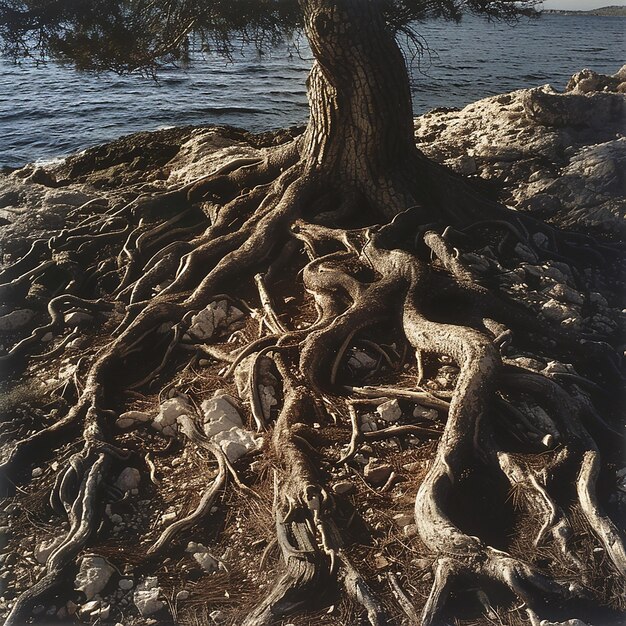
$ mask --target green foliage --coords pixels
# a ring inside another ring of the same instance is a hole
[[[73,61],[78,68],[124,72],[136,70],[153,71],[161,64],[187,60],[191,36],[205,48],[226,55],[231,53],[236,42],[252,43],[260,49],[271,47],[303,27],[303,6],[320,1],[330,5],[332,0],[0,0],[0,40],[4,53],[13,58],[28,56],[64,58]],[[468,11],[492,17],[510,17],[533,12],[534,0],[359,0],[363,2],[379,2],[391,29],[408,32],[413,21],[431,18],[459,19],[462,13]],[[338,3],[360,1],[356,0],[337,0]]]

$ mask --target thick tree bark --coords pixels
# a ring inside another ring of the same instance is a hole
[[[311,166],[333,179],[342,190],[351,189],[362,194],[379,210],[388,216],[415,204],[411,182],[408,178],[409,164],[414,163],[419,155],[414,142],[411,98],[408,75],[403,56],[377,2],[352,0],[307,0],[302,2],[305,18],[305,29],[315,60],[308,82],[308,94],[310,106],[310,120],[302,141],[301,153]]]

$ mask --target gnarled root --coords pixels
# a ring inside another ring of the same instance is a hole
[[[595,489],[601,464],[600,449],[586,429],[607,423],[591,402],[603,392],[592,371],[553,377],[515,368],[502,355],[550,336],[555,353],[604,363],[613,350],[599,342],[582,345],[574,333],[554,329],[478,282],[449,241],[471,242],[464,219],[442,234],[425,225],[428,207],[398,207],[417,192],[405,175],[403,190],[372,191],[372,185],[350,185],[300,157],[298,140],[260,159],[236,161],[201,180],[159,196],[146,196],[83,216],[83,206],[66,229],[39,243],[1,274],[0,296],[27,298],[28,287],[43,277],[48,281],[48,320],[15,341],[3,360],[12,365],[32,351],[45,365],[77,354],[68,336],[58,338],[48,352],[37,354],[43,336],[50,331],[62,333],[68,307],[97,314],[104,327],[78,328],[91,338],[76,374],[61,416],[30,433],[20,424],[0,466],[5,477],[26,458],[53,454],[58,443],[82,433],[84,447],[56,477],[49,502],[56,513],[69,519],[70,530],[48,560],[41,580],[17,599],[6,623],[16,624],[40,596],[61,582],[71,563],[94,536],[104,495],[103,484],[114,462],[129,458],[119,447],[132,440],[150,468],[151,490],[170,480],[160,463],[183,439],[218,461],[215,478],[192,496],[189,511],[160,532],[147,554],[162,556],[182,533],[201,533],[218,518],[210,514],[219,496],[235,491],[230,508],[262,502],[270,471],[275,473],[271,531],[282,555],[274,584],[262,597],[246,598],[245,626],[267,625],[319,604],[327,590],[342,590],[371,625],[394,623],[392,613],[426,625],[437,623],[448,608],[450,593],[469,580],[490,616],[494,586],[523,602],[531,621],[541,620],[544,597],[592,596],[598,604],[609,601],[593,585],[587,549],[595,541],[609,558],[601,571],[615,578],[626,575],[624,540]],[[515,518],[531,539],[525,554],[502,528],[501,544],[484,537],[480,523],[471,527],[453,505],[469,474],[478,470],[492,473],[511,488]],[[223,445],[203,433],[201,405],[215,388],[234,395],[233,375],[243,405],[241,429],[255,429],[264,445],[232,464]],[[392,569],[377,577],[353,546],[382,549],[398,544],[410,549],[413,541],[432,553],[435,562],[432,588],[415,593],[409,561],[400,583]],[[171,446],[153,453],[146,417],[134,431],[118,432],[114,418],[130,408],[156,415],[171,388],[185,396],[186,413],[170,424]],[[373,526],[366,518],[372,501],[397,508],[396,481],[403,482],[415,497],[413,534],[402,535],[388,525],[387,510]],[[219,299],[243,312],[237,329],[216,325],[209,334],[194,335],[194,322]],[[534,220],[492,210],[482,228],[493,228],[528,244]],[[364,405],[390,405],[398,423],[384,423],[384,407],[370,417],[370,432],[364,432]],[[340,476],[344,482],[363,472],[355,498],[331,493]],[[382,482],[369,481],[367,471],[378,461],[389,462]],[[538,564],[542,551],[559,554],[559,564]],[[381,227],[370,223],[391,212],[392,221]],[[227,515],[221,529],[227,536],[233,522]],[[616,363],[610,360],[603,371],[615,373]],[[78,263],[89,268],[83,277],[75,268]],[[157,567],[157,559],[145,559],[146,567]],[[572,540],[586,530],[585,543]],[[443,215],[461,215],[456,206]],[[263,521],[271,519],[269,500]]]

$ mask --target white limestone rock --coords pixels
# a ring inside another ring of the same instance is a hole
[[[231,396],[218,390],[212,398],[202,401],[201,408],[203,419],[203,429],[207,437],[212,437],[217,434],[235,427],[242,427],[243,423],[238,408],[238,402]]]
[[[86,555],[81,561],[79,571],[74,582],[75,586],[75,590],[84,592],[87,600],[91,600],[105,588],[110,578],[116,569],[104,558],[96,555]]]
[[[224,564],[222,562],[211,555],[207,547],[203,543],[189,542],[185,551],[191,554],[196,562],[201,566],[203,570],[209,573],[213,573],[219,570],[225,570]]]
[[[239,405],[236,399],[224,392],[218,390],[214,397],[202,402],[201,407],[203,418],[203,429],[205,434],[221,447],[229,460],[233,462],[248,452],[256,449],[260,446],[262,439],[243,428],[243,423],[239,411]]]
[[[563,303],[575,305],[582,305],[584,301],[583,295],[579,292],[564,284],[556,283],[547,289],[545,293],[555,299]]]
[[[243,312],[234,306],[229,306],[226,300],[213,301],[204,309],[199,312],[191,318],[191,324],[187,332],[187,336],[193,341],[202,342],[209,340],[214,334],[225,329],[234,330],[238,327],[245,316]]]
[[[376,410],[380,418],[387,422],[395,422],[399,420],[402,415],[402,410],[397,400],[393,399],[395,400],[390,400],[378,406]]]
[[[220,564],[218,560],[213,557],[210,553],[206,552],[198,552],[193,554],[193,557],[196,561],[202,568],[205,572],[212,573],[217,572],[220,568]]]
[[[259,448],[262,443],[262,438],[244,429],[235,427],[221,432],[215,435],[213,439],[221,448],[231,463],[234,462],[246,454]]]
[[[152,415],[148,413],[139,411],[132,410],[121,414],[116,421],[116,426],[119,428],[125,429],[130,427],[134,425],[135,423],[140,422],[140,423],[149,421],[152,419]]]
[[[92,321],[94,317],[88,313],[81,311],[74,311],[69,313],[65,314],[64,318],[64,322],[66,327],[77,327]]]
[[[167,182],[168,187],[178,187],[203,177],[209,173],[214,172],[233,160],[243,157],[256,157],[260,159],[264,157],[264,151],[256,149],[244,142],[235,140],[231,137],[223,136],[220,129],[211,129],[201,128],[193,131],[191,137],[181,145],[177,155],[168,163],[169,175]]]
[[[226,320],[228,305],[225,299],[217,302],[212,302],[205,308],[191,318],[191,324],[187,332],[190,337],[197,341],[206,341],[212,337],[218,327]]]
[[[413,514],[409,513],[401,513],[393,515],[394,522],[401,528],[414,524],[415,519]]]
[[[256,358],[256,376],[259,386],[263,386],[276,388],[278,384],[278,380],[274,374],[274,365],[272,359],[266,356],[257,357],[256,355],[252,355],[242,360],[235,370],[235,381],[239,397],[243,399],[248,397],[249,390],[250,369]]]
[[[178,431],[178,418],[181,416],[192,416],[196,413],[194,407],[188,403],[184,397],[180,396],[176,396],[167,400],[160,405],[158,414],[151,425],[165,436],[175,437]]]
[[[133,595],[133,600],[135,605],[143,617],[147,617],[159,611],[165,606],[164,602],[158,599],[162,589],[159,587],[157,577],[147,577],[137,585]]]
[[[460,110],[434,110],[415,119],[415,135],[419,148],[435,160],[446,164],[462,174],[477,174],[502,188],[504,203],[521,210],[540,211],[541,217],[549,216],[563,227],[588,227],[594,231],[626,234],[626,204],[623,197],[623,173],[626,169],[626,139],[623,132],[626,122],[626,98],[623,67],[615,76],[604,76],[585,70],[574,76],[566,92],[561,94],[548,85],[531,89],[524,89],[480,100]],[[534,241],[539,248],[546,242]]]

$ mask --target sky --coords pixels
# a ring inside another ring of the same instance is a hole
[[[543,5],[544,9],[577,10],[587,10],[607,6],[626,6],[626,0],[544,0]]]

